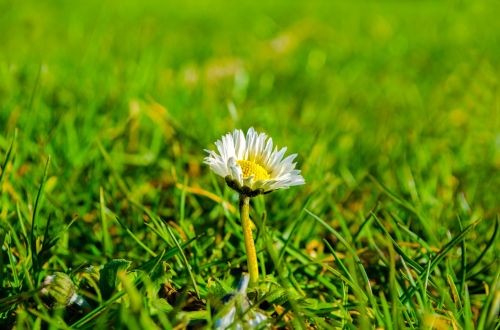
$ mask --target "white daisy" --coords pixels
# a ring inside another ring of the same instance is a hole
[[[293,154],[283,159],[287,148],[285,147],[279,150],[273,146],[272,138],[268,137],[264,132],[259,134],[251,127],[245,136],[242,130],[235,129],[232,133],[228,133],[215,143],[219,153],[211,150],[205,150],[210,154],[204,160],[216,174],[225,178],[230,187],[247,196],[251,197],[256,195],[270,192],[282,188],[289,188],[290,186],[301,185],[305,183],[304,179],[301,175],[299,170],[295,169],[296,163],[293,162],[298,154]]]
[[[243,274],[238,287],[237,291],[230,293],[222,298],[224,304],[220,310],[215,315],[222,314],[220,318],[216,319],[215,324],[215,328],[219,330],[228,329],[252,329],[257,328],[260,324],[261,328],[267,319],[267,316],[253,308],[248,298],[246,293],[250,279],[249,274]]]

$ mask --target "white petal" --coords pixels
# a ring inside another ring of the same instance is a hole
[[[230,157],[228,161],[229,174],[233,180],[236,180],[241,186],[243,183],[243,174],[241,168],[236,162],[235,158],[234,157]]]
[[[235,143],[235,155],[237,159],[243,159],[246,149],[246,140],[242,130],[236,130],[233,132],[233,136]]]

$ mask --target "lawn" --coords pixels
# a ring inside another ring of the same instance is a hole
[[[0,0],[0,329],[117,328],[144,329],[212,328],[225,312],[223,297],[235,290],[248,265],[238,207],[238,195],[204,163],[205,149],[216,150],[214,142],[230,131],[252,127],[271,136],[275,144],[295,154],[306,184],[251,198],[250,206],[260,277],[246,292],[252,307],[242,318],[257,311],[267,317],[260,327],[310,329],[499,329],[500,287],[499,239],[500,205],[500,7],[497,1],[279,1],[266,3],[257,1],[117,1],[22,1]],[[75,294],[85,302],[68,301]]]

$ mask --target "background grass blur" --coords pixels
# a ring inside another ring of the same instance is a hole
[[[237,215],[228,205],[236,205],[237,197],[202,164],[205,148],[213,148],[213,142],[228,131],[252,126],[271,135],[276,143],[299,155],[298,162],[308,185],[256,198],[252,215],[259,229],[260,262],[269,274],[262,291],[284,290],[282,301],[265,300],[260,304],[277,326],[356,327],[371,325],[389,329],[431,327],[488,328],[498,315],[499,246],[495,228],[500,210],[500,25],[497,1],[366,1],[262,2],[185,1],[177,4],[160,1],[0,1],[0,155],[1,173],[0,218],[1,266],[0,298],[14,297],[38,287],[45,276],[57,270],[68,273],[78,284],[85,266],[99,266],[119,257],[133,262],[129,276],[162,252],[175,247],[174,236],[182,243],[196,239],[185,251],[188,266],[178,251],[164,263],[164,275],[150,275],[155,292],[167,286],[178,293],[195,289],[187,269],[192,269],[199,291],[197,314],[186,310],[186,295],[174,301],[156,293],[143,299],[139,315],[126,313],[131,297],[110,302],[94,297],[93,309],[105,306],[106,313],[93,315],[84,325],[113,325],[143,327],[150,322],[171,326],[212,322],[206,305],[217,286],[229,291],[246,267]],[[43,320],[58,328],[73,324],[83,316],[53,314],[32,296],[5,304],[1,312],[3,324],[32,328]],[[285,263],[275,262],[268,250],[270,241]],[[173,230],[173,237],[156,233],[151,227]],[[59,240],[45,252],[42,242],[47,238]],[[149,306],[162,298],[163,308]],[[358,256],[365,273],[355,265]],[[334,259],[328,244],[339,254]],[[46,179],[43,171],[50,156]],[[35,207],[40,189],[40,205]]]

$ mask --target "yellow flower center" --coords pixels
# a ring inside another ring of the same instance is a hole
[[[260,165],[252,161],[244,160],[238,160],[237,162],[238,164],[241,168],[243,173],[243,178],[247,178],[253,175],[254,176],[254,180],[266,180],[270,178],[270,176],[266,169],[264,168]]]

